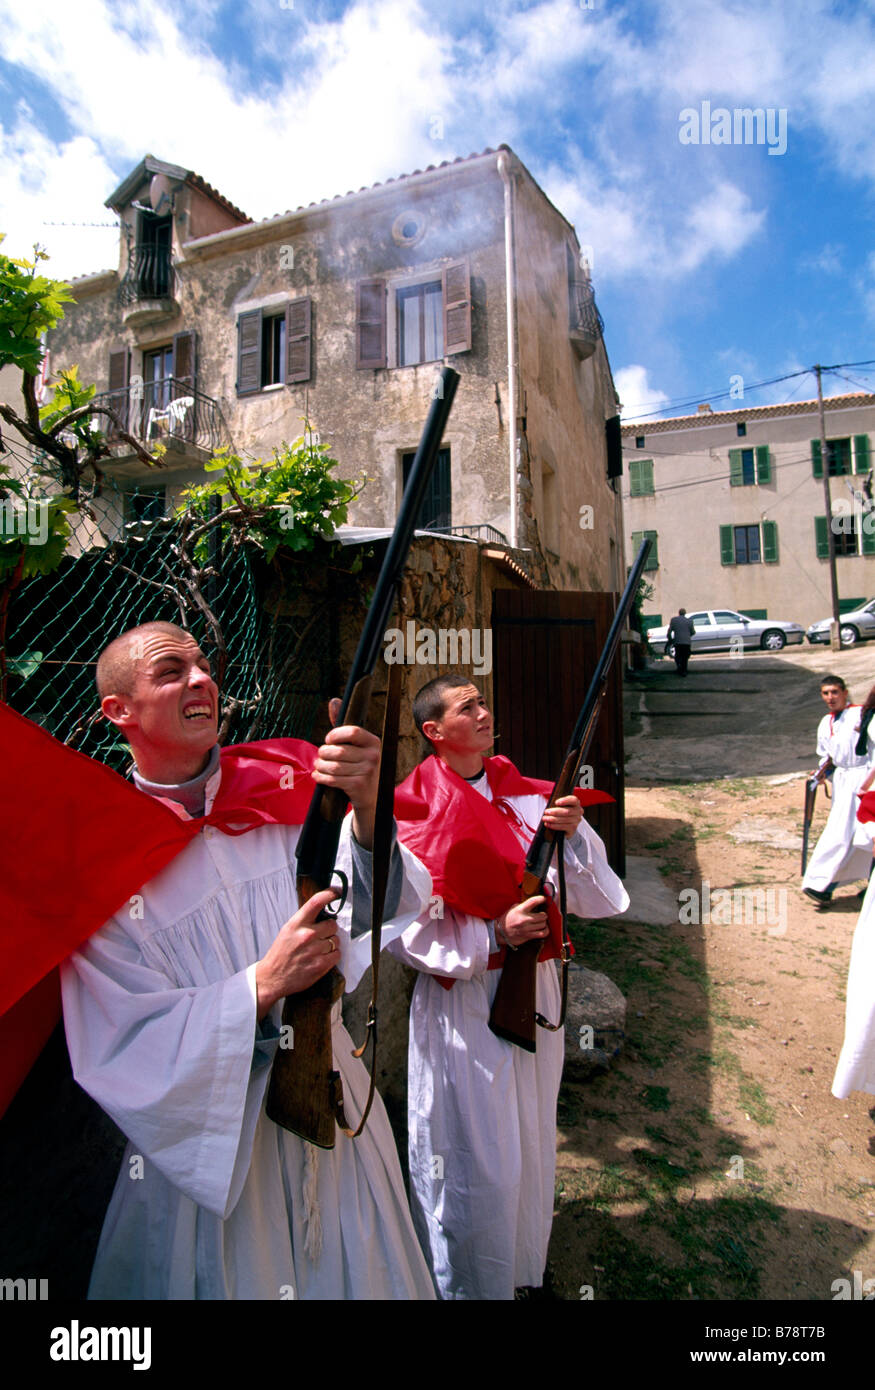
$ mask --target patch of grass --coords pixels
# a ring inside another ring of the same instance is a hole
[[[664,1111],[670,1109],[672,1104],[667,1087],[650,1085],[643,1089],[642,1098],[645,1106],[649,1109],[655,1111]]]
[[[766,1126],[774,1124],[775,1120],[774,1110],[769,1102],[761,1085],[746,1075],[739,1085],[739,1099],[745,1110],[753,1121],[759,1125]]]

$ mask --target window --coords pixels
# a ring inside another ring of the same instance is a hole
[[[397,365],[404,366],[439,360],[443,355],[443,306],[441,280],[400,288],[395,291],[397,321],[396,325]]]
[[[645,572],[658,569],[659,565],[658,554],[658,539],[657,532],[652,530],[636,531],[632,533],[632,554],[631,558],[633,562],[645,538],[650,538],[652,542],[651,548],[644,568]]]
[[[407,275],[390,282],[383,277],[358,281],[356,288],[356,366],[359,370],[418,365],[468,350],[472,347],[470,270],[468,261],[460,261],[429,273]]]
[[[148,212],[140,212],[140,234],[136,249],[136,269],[138,297],[142,299],[157,299],[167,297],[170,293],[172,275],[171,258],[172,221],[170,216],[159,218]]]
[[[875,528],[867,527],[869,513],[862,517],[857,512],[842,512],[833,514],[833,530],[836,556],[875,555]],[[816,554],[818,558],[829,558],[829,542],[826,516],[815,516],[815,529]]]
[[[736,425],[737,437],[746,437],[746,422],[739,421]]]
[[[451,461],[449,448],[441,448],[416,522],[416,529],[449,529],[452,524],[451,515]],[[402,454],[402,479],[405,486],[415,457],[415,451]]]
[[[870,454],[868,434],[858,436],[826,440],[830,476],[838,476],[853,473],[864,473],[870,471]],[[823,472],[821,441],[813,438],[810,443],[814,478],[822,478]]]
[[[748,486],[768,483],[771,479],[771,464],[768,446],[759,446],[755,448],[729,449],[730,486]]]
[[[719,529],[721,565],[729,565],[758,564],[762,562],[767,564],[779,562],[777,522],[765,521],[758,525],[721,525]]]
[[[147,421],[152,409],[160,410],[166,408],[171,398],[171,389],[173,373],[173,345],[168,346],[148,351],[143,353],[144,409]]]
[[[266,307],[242,313],[238,319],[237,395],[253,394],[273,385],[306,382],[311,379],[312,339],[311,335],[312,303],[309,296],[300,296],[279,307]]]
[[[635,436],[635,447],[644,449],[645,445],[645,436]],[[654,624],[658,626],[660,624]]]
[[[132,522],[149,522],[163,519],[166,511],[165,494],[165,488],[145,489],[129,495],[126,499],[126,512]]]
[[[632,497],[654,494],[653,459],[631,459],[629,463],[630,495]]]
[[[734,532],[735,561],[736,565],[747,564],[757,564],[761,562],[760,539],[759,525],[753,526],[737,526],[733,528]]]

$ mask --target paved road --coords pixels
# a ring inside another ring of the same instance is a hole
[[[816,724],[825,710],[819,695],[819,678],[829,671],[843,676],[855,702],[862,703],[875,680],[875,642],[836,652],[826,647],[792,647],[777,655],[756,653],[705,655],[692,658],[687,679],[679,678],[668,659],[652,660],[645,674],[624,686],[626,773],[629,784],[654,781],[707,780],[723,776],[770,776],[805,771],[813,765]]]

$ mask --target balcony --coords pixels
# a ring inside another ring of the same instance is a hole
[[[118,301],[122,307],[122,316],[125,326],[141,327],[178,313],[178,305],[175,296],[177,278],[169,246],[152,243],[140,243],[131,253],[127,269],[117,292]]]
[[[161,442],[167,451],[165,465],[202,465],[216,449],[232,443],[226,422],[217,402],[191,386],[189,382],[168,377],[147,383],[136,382],[123,390],[102,393],[95,398],[95,403],[113,410],[118,425],[105,418],[104,431],[110,444],[118,444],[117,461],[131,456],[124,441],[119,438],[119,429],[124,430],[148,449]]]
[[[596,305],[591,280],[586,279],[569,282],[570,318],[570,338],[575,352],[581,360],[585,360],[593,354],[604,329],[604,324]]]

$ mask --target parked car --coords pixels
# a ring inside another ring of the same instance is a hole
[[[861,641],[875,638],[875,598],[858,608],[840,616],[840,639],[843,646],[851,646]],[[806,634],[809,644],[829,643],[831,617],[812,624],[808,629]]]
[[[691,646],[693,653],[731,649],[738,644],[735,639],[741,638],[742,647],[777,651],[789,644],[803,644],[806,631],[797,623],[770,619],[762,620],[749,618],[733,610],[702,610],[686,613],[695,628]],[[674,645],[668,641],[668,624],[651,630],[646,634],[651,645],[657,652],[661,646],[665,654],[670,657],[674,655]]]

